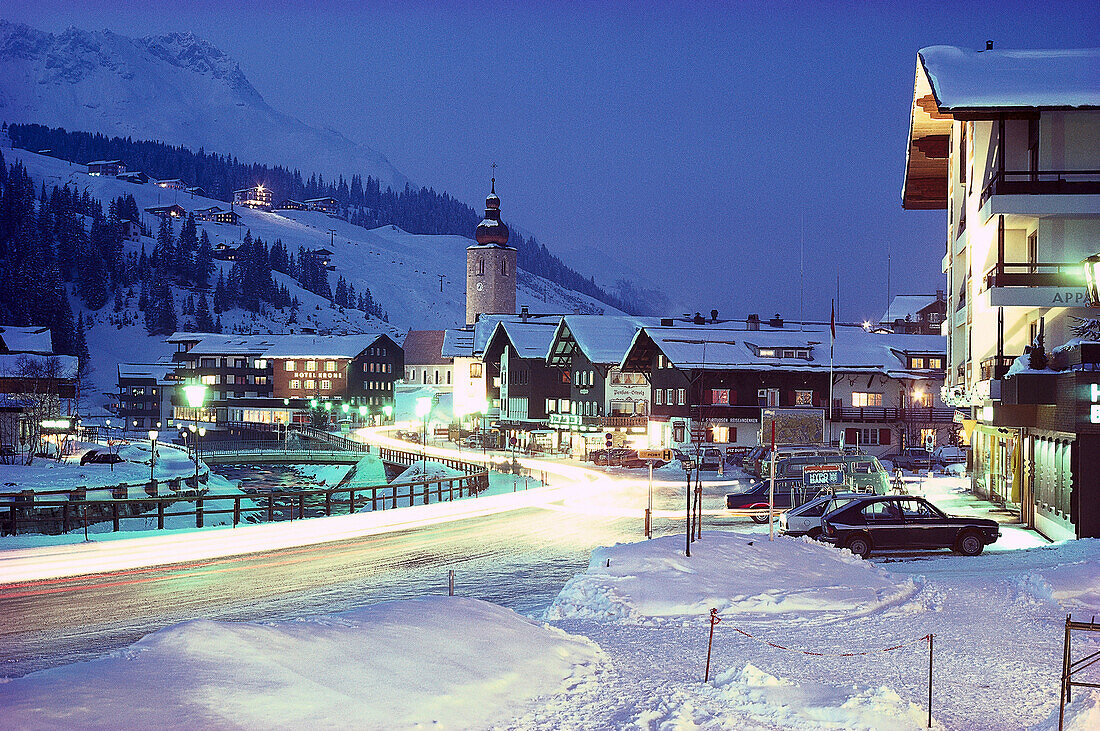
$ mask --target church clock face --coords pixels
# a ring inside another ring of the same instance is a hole
[[[484,290],[484,283],[480,282],[479,281],[476,285],[476,290],[480,292]]]

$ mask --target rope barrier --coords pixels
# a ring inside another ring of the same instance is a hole
[[[903,643],[884,648],[877,648],[869,650],[844,652],[838,653],[818,652],[788,647],[757,637],[746,631],[737,627],[730,627],[736,632],[755,641],[777,649],[811,656],[826,657],[850,657],[870,655],[897,650],[908,646],[929,641],[930,634]]]

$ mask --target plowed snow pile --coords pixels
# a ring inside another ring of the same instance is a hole
[[[545,614],[546,619],[585,618],[634,622],[656,617],[706,615],[712,607],[724,615],[731,612],[762,615],[817,612],[867,613],[911,597],[919,588],[913,579],[895,576],[848,553],[813,541],[780,537],[773,541],[735,533],[712,532],[693,544],[691,559],[684,556],[684,538],[669,535],[653,540],[593,550],[588,570],[570,580]]]
[[[561,691],[586,685],[606,659],[602,651],[589,640],[528,620],[507,609],[472,599],[436,597],[374,605],[344,614],[299,621],[269,623],[191,621],[151,634],[127,649],[98,660],[42,671],[0,685],[0,702],[6,727],[155,728],[286,728],[321,727],[398,728],[433,726],[456,728],[480,727],[504,722],[536,700],[550,706]]]

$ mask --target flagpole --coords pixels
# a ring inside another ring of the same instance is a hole
[[[829,381],[829,391],[828,412],[829,426],[828,433],[830,446],[832,441],[833,417],[834,365],[835,320],[835,303],[831,303],[830,334],[830,358]]]

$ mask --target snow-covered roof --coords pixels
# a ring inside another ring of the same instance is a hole
[[[56,363],[56,374],[58,378],[73,379],[77,377],[79,361],[75,356],[63,355],[46,355],[31,353],[16,353],[12,354],[0,354],[0,377],[15,378],[34,377],[39,374],[47,373],[53,370]],[[37,370],[37,373],[27,372]]]
[[[158,383],[165,383],[175,380],[174,375],[177,365],[168,361],[167,363],[146,364],[130,363],[118,363],[118,377],[134,379],[153,379]]]
[[[441,354],[445,358],[474,357],[474,332],[471,326],[461,328],[453,328],[445,330]]]
[[[309,357],[354,358],[372,345],[382,336],[378,333],[359,334],[335,336],[307,335],[285,335],[269,336],[274,343],[264,353],[264,357]]]
[[[403,341],[402,345],[406,365],[447,365],[451,362],[442,355],[445,338],[445,330],[410,330]]]
[[[1100,48],[1039,50],[991,50],[979,51],[949,46],[931,46],[919,50],[918,58],[928,76],[934,96],[940,111],[1018,108],[1100,108]]]
[[[648,326],[638,333],[622,360],[623,367],[647,345],[647,339],[678,368],[695,369],[806,371],[827,371],[830,366],[830,333],[827,325],[810,330],[746,330],[723,328]],[[855,325],[838,325],[833,357],[834,369],[843,372],[856,371],[885,373],[898,377],[920,373],[909,371],[906,356],[910,354],[946,354],[946,338],[936,335],[902,335],[870,333]],[[762,349],[809,348],[810,358],[758,356]]]
[[[908,317],[912,320],[916,320],[918,312],[937,301],[937,295],[898,295],[893,298],[887,310],[880,319],[880,324],[891,324],[898,320],[904,320]]]
[[[630,316],[586,315],[568,315],[563,318],[556,331],[550,358],[560,360],[571,353],[574,345],[593,363],[606,365],[617,364],[621,361],[639,329],[646,326],[659,324],[660,319]]]
[[[86,165],[93,165],[116,164],[121,164],[122,160],[99,160],[86,163]]]
[[[0,345],[2,349],[15,353],[23,352],[47,354],[53,354],[51,330],[47,327],[35,326],[0,326]]]
[[[492,335],[487,343],[486,350],[490,347],[495,338],[502,337],[507,337],[515,350],[518,357],[526,359],[545,359],[555,336],[560,318],[556,319],[541,319],[537,321],[519,321],[503,320],[498,323]]]

